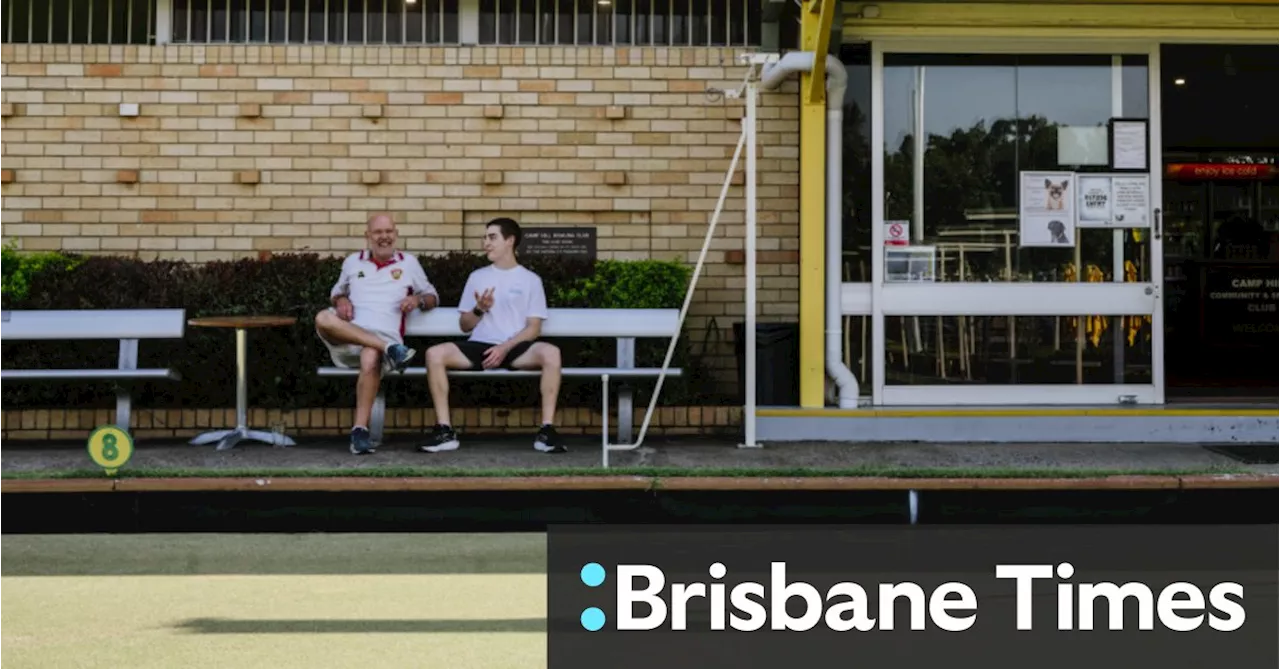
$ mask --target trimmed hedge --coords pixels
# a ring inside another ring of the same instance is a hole
[[[319,379],[314,370],[332,363],[314,331],[314,315],[328,305],[327,296],[340,271],[342,258],[305,254],[276,255],[268,259],[194,263],[52,253],[22,254],[6,247],[3,259],[3,307],[16,310],[186,308],[188,317],[252,314],[297,316],[296,327],[249,331],[249,404],[254,408],[354,407],[354,379]],[[533,259],[523,263],[543,278],[551,308],[680,308],[692,271],[681,263],[662,261],[580,261]],[[145,367],[173,366],[182,373],[182,382],[137,384],[136,405],[149,408],[226,408],[234,406],[234,335],[228,330],[188,327],[186,337],[179,342],[141,341],[138,365]],[[64,342],[12,342],[2,345],[5,368],[115,367],[118,350],[117,341],[72,341]],[[5,383],[2,396],[6,408],[113,407],[113,387],[107,383]],[[521,407],[538,405],[538,383],[529,379],[499,382],[454,380],[451,399],[453,406]],[[456,252],[419,258],[447,309],[457,304],[469,272],[488,264],[483,255]],[[708,404],[705,367],[690,352],[687,332],[680,340],[672,364],[686,370],[683,378],[667,378],[660,400],[662,405]],[[562,347],[566,366],[607,366],[616,363],[614,340],[562,339],[553,341]],[[425,379],[404,379],[386,384],[390,407],[431,406]],[[599,380],[564,379],[561,406],[599,407]],[[661,366],[668,340],[637,341],[637,365]],[[411,338],[409,343],[420,352],[413,364],[420,366],[426,347],[441,340]],[[637,402],[647,402],[653,382],[636,384]]]

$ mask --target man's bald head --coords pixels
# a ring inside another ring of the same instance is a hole
[[[384,260],[391,258],[396,251],[396,244],[398,240],[398,232],[391,216],[387,214],[375,214],[368,219],[366,227],[366,238],[375,257]]]

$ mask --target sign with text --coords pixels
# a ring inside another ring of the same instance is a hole
[[[1266,266],[1230,266],[1209,268],[1206,274],[1206,300],[1204,308],[1204,324],[1211,339],[1221,342],[1236,340],[1271,341],[1273,346],[1277,331],[1277,306],[1280,301],[1280,286],[1274,265]]]
[[[1077,178],[1078,215],[1077,228],[1148,228],[1151,223],[1150,179],[1148,175],[1102,174],[1079,174]]]
[[[518,253],[524,257],[547,256],[594,261],[597,256],[597,232],[595,227],[531,227],[523,229],[523,236]]]
[[[548,550],[548,669],[839,666],[921,668],[962,665],[997,669],[1033,666],[1053,669],[1217,666],[1227,657],[1232,668],[1277,667],[1277,530],[1275,525],[1067,526],[735,526],[576,525],[550,527]]]
[[[1166,166],[1166,176],[1177,179],[1192,180],[1263,180],[1276,178],[1277,170],[1275,165],[1259,164],[1201,163],[1171,163]]]
[[[909,246],[910,221],[887,221],[884,225],[884,246]]]

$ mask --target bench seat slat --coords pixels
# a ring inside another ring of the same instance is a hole
[[[543,323],[541,338],[572,338],[669,338],[677,331],[679,323],[679,309],[602,309],[554,308],[549,310],[549,318]],[[406,318],[405,337],[466,337],[460,328],[457,306],[442,306],[428,312],[414,311]]]
[[[564,368],[561,375],[565,377],[599,377],[605,374],[616,377],[627,377],[638,378],[659,376],[662,372],[661,368],[645,368],[623,369],[599,367],[601,368]],[[541,373],[536,371],[498,369],[486,371],[458,370],[450,371],[449,376],[498,378],[537,377]],[[346,377],[358,375],[358,370],[353,368],[322,367],[317,370],[320,377]],[[427,371],[425,367],[409,367],[404,370],[403,376],[424,377]],[[682,375],[682,370],[678,368],[667,369],[667,375],[674,377]],[[402,374],[392,373],[383,378],[393,378]]]
[[[5,381],[16,380],[64,380],[68,381],[87,380],[180,380],[180,374],[177,370],[167,369],[59,369],[37,370],[7,370],[0,371],[0,377]]]
[[[0,337],[5,341],[44,340],[174,339],[181,339],[185,333],[185,309],[125,309],[121,310],[36,310],[4,311]]]

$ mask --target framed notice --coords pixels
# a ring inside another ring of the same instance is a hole
[[[1108,122],[1108,140],[1110,159],[1109,169],[1117,171],[1149,172],[1149,124],[1147,119],[1136,119],[1114,118]]]
[[[519,254],[524,257],[534,257],[547,256],[577,260],[595,261],[597,257],[597,230],[593,227],[532,227],[524,229]]]
[[[1149,228],[1151,224],[1150,176],[1146,174],[1082,174],[1077,176],[1077,226],[1081,228]]]
[[[1075,243],[1076,209],[1076,199],[1075,195],[1077,176],[1072,172],[1025,171],[1020,173],[1019,188],[1019,247],[1073,247]]]

